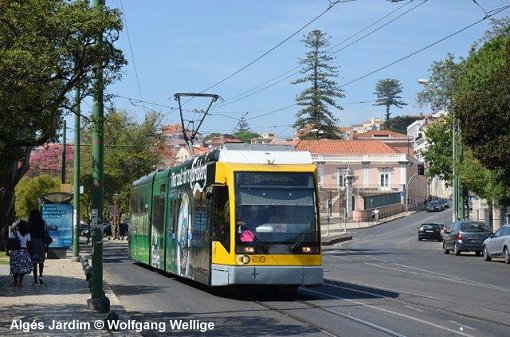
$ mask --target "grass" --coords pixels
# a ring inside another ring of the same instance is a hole
[[[7,256],[5,251],[0,251],[0,264],[9,264],[9,257]]]

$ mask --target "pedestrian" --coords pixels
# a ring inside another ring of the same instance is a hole
[[[40,211],[36,209],[31,211],[29,218],[28,223],[30,227],[30,233],[32,242],[31,246],[30,255],[33,265],[33,269],[34,285],[38,283],[42,285],[44,282],[42,277],[45,259],[46,247],[44,240],[45,235],[47,230],[45,221],[43,219]],[[37,274],[39,268],[39,279]]]
[[[28,250],[31,246],[31,238],[30,234],[29,227],[26,221],[22,220],[18,223],[16,230],[9,232],[9,238],[19,240],[19,248],[15,249],[10,252],[10,271],[14,278],[14,285],[22,288],[22,283],[24,275],[30,273],[33,267],[29,252]]]

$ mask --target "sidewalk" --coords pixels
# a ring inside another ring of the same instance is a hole
[[[23,287],[12,287],[13,278],[9,273],[9,265],[0,265],[0,336],[9,336],[111,336],[112,332],[96,328],[103,325],[106,314],[96,312],[87,309],[87,301],[91,296],[80,262],[71,262],[69,254],[67,259],[47,259],[44,268],[44,285],[33,285],[33,275],[25,275],[23,282]],[[111,310],[115,310],[119,315],[122,322],[130,319],[120,302],[108,285],[104,282],[104,290],[111,303]],[[128,331],[120,331],[112,334],[125,336]],[[128,335],[137,336],[139,335],[131,331]]]

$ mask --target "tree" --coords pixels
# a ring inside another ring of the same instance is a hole
[[[48,174],[52,176],[60,176],[62,171],[62,166],[63,144],[53,143],[46,144],[32,153],[29,160],[30,165],[29,171],[26,173],[32,177],[42,174]],[[68,173],[72,170],[73,164],[74,148],[70,145],[66,145],[66,173]]]
[[[60,187],[60,179],[56,177],[47,174],[43,174],[36,177],[24,176],[16,187],[16,213],[19,218],[27,219],[31,210],[40,208],[39,207],[38,197],[51,192],[58,192]]]
[[[124,214],[129,208],[129,198],[130,184],[135,180],[162,166],[162,155],[166,148],[163,136],[159,131],[159,122],[161,118],[161,114],[154,112],[149,112],[141,124],[136,123],[134,117],[125,111],[110,111],[105,117],[104,138],[105,142],[104,161],[104,169],[105,191],[104,195],[105,213],[102,218],[108,218],[109,205],[111,206],[114,194],[119,194],[119,211]],[[85,174],[81,177],[85,192],[82,199],[84,218],[88,217],[91,206],[92,174]],[[91,152],[82,150],[81,163],[81,172],[89,172],[92,165]],[[82,144],[90,144],[92,136],[90,125],[82,131]],[[90,147],[83,146],[82,148],[90,149]]]
[[[121,67],[126,63],[122,52],[113,45],[118,38],[122,25],[119,11],[110,9],[105,6],[91,8],[86,0],[67,1],[63,0],[40,0],[10,1],[0,0],[0,104],[0,182],[0,186],[4,192],[0,194],[0,228],[5,226],[13,219],[14,203],[14,188],[29,168],[29,158],[32,148],[57,140],[63,113],[71,107],[71,95],[75,88],[80,88],[83,97],[94,94],[92,86],[93,69],[102,69],[104,73],[104,82],[106,86],[119,77]],[[103,43],[96,43],[101,35]]]
[[[374,93],[377,97],[376,102],[373,104],[376,106],[386,106],[386,113],[385,117],[386,123],[390,118],[390,110],[391,106],[395,106],[399,108],[408,104],[401,100],[402,97],[398,95],[402,92],[402,87],[400,81],[396,79],[384,79],[379,81],[376,85],[375,91]]]
[[[510,141],[510,90],[510,35],[500,35],[485,43],[480,49],[472,51],[466,61],[456,89],[453,95],[452,109],[459,120],[461,132],[462,142],[472,149],[474,157],[495,173],[498,178],[503,180],[510,187],[510,159],[508,145]]]
[[[458,77],[462,68],[463,59],[459,59],[457,63],[454,55],[449,52],[444,60],[434,61],[429,69],[431,71],[431,75],[422,91],[418,93],[417,98],[418,105],[422,107],[427,104],[430,104],[432,111],[439,111],[441,110],[450,111],[450,101],[457,82]]]
[[[249,126],[248,122],[246,120],[246,114],[243,114],[239,120],[236,126],[233,131],[233,136],[240,139],[241,140],[245,143],[250,143],[251,139],[260,137],[261,136],[257,133],[253,132]]]
[[[298,60],[303,67],[300,72],[304,76],[291,83],[294,84],[308,83],[310,86],[302,91],[296,98],[297,104],[303,108],[296,113],[297,119],[293,126],[298,129],[302,129],[309,126],[321,132],[322,137],[327,138],[341,138],[339,130],[335,124],[336,120],[330,110],[331,107],[342,110],[341,106],[335,102],[335,98],[341,98],[345,96],[342,89],[339,87],[334,79],[338,74],[338,70],[329,63],[335,58],[326,54],[326,50],[329,45],[329,39],[326,34],[318,30],[314,30],[304,37],[302,41],[307,48],[311,50],[306,53],[306,58]],[[315,135],[320,134],[317,131]]]
[[[438,176],[440,179],[448,182],[452,180],[452,148],[451,125],[451,118],[442,118],[430,123],[429,123],[425,132],[429,145],[427,149],[423,154],[424,158],[428,164],[427,176],[431,177]]]
[[[417,120],[420,120],[424,118],[421,116],[397,116],[392,118],[391,118],[384,123],[383,127],[388,130],[390,130],[404,134],[407,134],[407,127]]]
[[[233,134],[245,132],[250,132],[251,130],[247,121],[246,120],[246,114],[243,114],[240,118],[238,122],[234,128],[233,133]]]

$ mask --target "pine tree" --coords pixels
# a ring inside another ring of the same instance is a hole
[[[291,83],[294,84],[309,83],[311,85],[301,92],[296,99],[297,105],[303,107],[295,115],[297,119],[293,126],[298,129],[309,128],[317,130],[316,134],[310,136],[315,139],[319,135],[324,138],[341,138],[339,130],[335,124],[336,120],[330,110],[332,107],[342,110],[341,106],[335,102],[335,98],[341,98],[345,96],[334,79],[338,74],[337,67],[330,65],[331,61],[335,58],[326,54],[326,50],[329,45],[329,37],[324,33],[319,30],[314,30],[304,37],[302,41],[307,48],[311,50],[306,53],[306,58],[299,59],[299,64],[303,65],[303,69],[299,72],[305,76]]]
[[[377,97],[376,101],[375,106],[386,106],[386,112],[385,119],[387,122],[390,118],[390,107],[393,106],[400,108],[408,104],[401,100],[402,97],[398,95],[402,92],[402,87],[400,81],[396,79],[384,79],[379,81],[376,85],[375,91],[374,93]]]
[[[248,114],[243,114],[240,118],[233,131],[234,134],[239,133],[247,132],[251,132],[251,130],[248,123],[246,119],[246,115]]]

